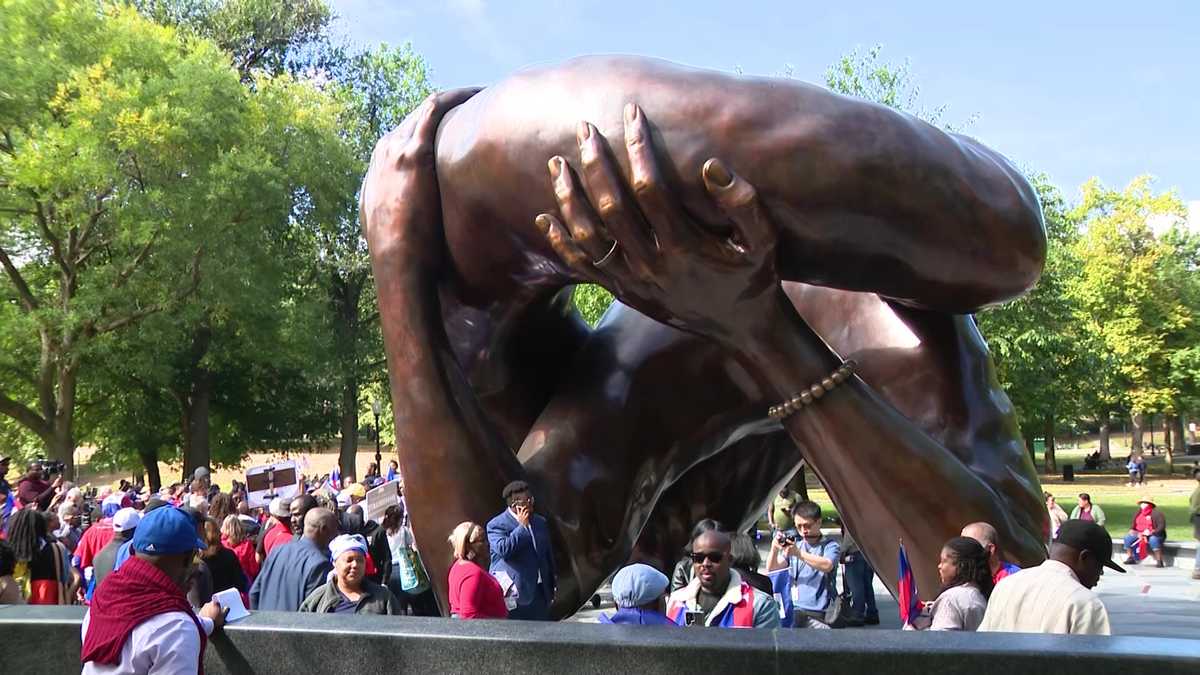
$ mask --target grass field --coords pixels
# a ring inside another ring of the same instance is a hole
[[[1152,499],[1166,517],[1169,541],[1189,541],[1193,539],[1193,530],[1189,518],[1189,496],[1196,487],[1197,481],[1179,477],[1168,478],[1149,475],[1144,486],[1126,487],[1124,475],[1088,475],[1077,476],[1075,482],[1067,483],[1061,480],[1061,476],[1041,476],[1043,489],[1055,495],[1059,503],[1069,515],[1077,503],[1077,495],[1082,492],[1089,493],[1094,502],[1102,507],[1107,519],[1105,527],[1113,537],[1121,537],[1127,532],[1137,507],[1137,501],[1143,494]],[[836,513],[828,494],[809,473],[809,498],[822,506],[823,513],[827,519]]]

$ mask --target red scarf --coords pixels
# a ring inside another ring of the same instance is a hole
[[[1135,529],[1140,533],[1148,529],[1153,529],[1153,521],[1152,516],[1153,506],[1147,505],[1141,508],[1135,516]]]
[[[146,620],[156,615],[178,611],[187,613],[195,623],[200,635],[200,652],[197,674],[203,675],[203,658],[207,641],[205,632],[182,590],[162,570],[132,555],[117,571],[109,575],[97,590],[91,605],[89,623],[81,654],[81,663],[94,662],[99,664],[114,665],[120,662],[122,649],[134,629]]]

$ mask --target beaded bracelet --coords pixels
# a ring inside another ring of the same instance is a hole
[[[812,385],[798,394],[778,405],[771,407],[768,412],[769,417],[773,419],[782,419],[796,412],[820,398],[826,393],[832,390],[850,377],[854,372],[857,364],[852,360],[848,360],[818,383]]]

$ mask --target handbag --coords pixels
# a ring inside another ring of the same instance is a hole
[[[414,594],[422,593],[429,585],[429,579],[418,554],[413,548],[403,548],[402,554],[397,562],[398,573],[401,588],[404,592]]]
[[[850,601],[846,594],[839,593],[833,580],[835,576],[831,573],[826,575],[826,582],[831,601],[825,612],[825,622],[830,628],[839,629],[847,626],[847,619],[850,614]]]

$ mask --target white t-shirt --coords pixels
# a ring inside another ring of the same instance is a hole
[[[187,613],[175,611],[153,616],[135,627],[123,646],[119,663],[115,665],[103,665],[90,662],[83,665],[81,675],[196,675],[200,656],[200,637],[195,623]],[[213,620],[200,616],[199,621],[208,636],[212,634]],[[86,639],[90,618],[90,610],[85,616],[82,627],[82,637]]]

